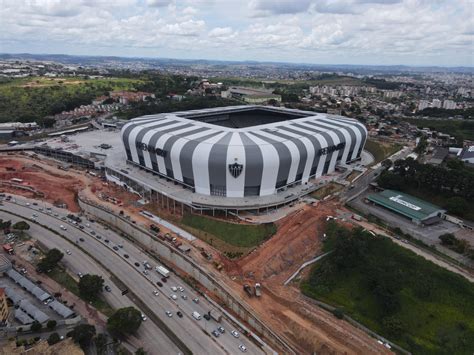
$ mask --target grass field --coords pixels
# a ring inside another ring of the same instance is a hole
[[[276,231],[276,227],[273,223],[257,225],[248,225],[236,224],[218,220],[202,216],[188,214],[184,216],[181,222],[182,226],[198,236],[198,237],[215,246],[224,252],[245,252],[258,245],[265,240],[271,237]],[[229,248],[229,246],[237,248]]]
[[[402,148],[402,146],[398,144],[382,143],[373,140],[367,139],[365,146],[365,150],[369,151],[373,155],[375,160],[374,163],[375,164],[382,161],[396,152]]]
[[[78,287],[78,283],[68,274],[66,270],[59,267],[57,267],[47,274],[47,275],[58,283],[77,296],[80,297],[79,289]],[[114,310],[102,297],[91,303],[95,308],[105,315],[109,317],[114,313]]]
[[[344,246],[349,248],[344,250],[334,241],[335,235],[331,233],[328,239],[336,251],[313,267],[309,278],[301,284],[301,289],[304,294],[340,308],[351,317],[415,354],[471,354],[474,347],[474,286],[462,277],[439,267],[407,250],[397,245],[387,238],[378,237],[374,238],[366,233],[361,236],[360,249],[355,247],[354,234]],[[340,264],[347,264],[343,269]]]

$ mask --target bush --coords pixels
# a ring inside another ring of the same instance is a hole
[[[31,325],[30,328],[31,331],[36,332],[41,330],[42,328],[42,324],[35,320]]]
[[[139,311],[133,307],[126,307],[118,310],[108,319],[107,323],[107,327],[109,331],[113,334],[122,335],[132,334],[136,332],[141,324],[142,320],[140,311]]]
[[[20,230],[28,230],[30,229],[30,225],[26,222],[24,221],[20,221],[16,223],[12,226],[13,229]]]
[[[468,203],[464,198],[457,196],[448,199],[445,206],[447,210],[451,213],[462,217],[469,208],[469,204]]]
[[[47,323],[46,327],[50,330],[54,329],[57,326],[57,322],[54,320],[49,320]]]
[[[332,312],[332,313],[336,318],[340,319],[344,319],[344,314],[343,310],[339,308],[335,308]]]
[[[60,337],[58,333],[55,332],[50,335],[47,340],[49,345],[52,345],[58,343],[60,341]]]

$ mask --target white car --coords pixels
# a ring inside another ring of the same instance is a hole
[[[180,292],[184,292],[184,288],[180,286],[177,287],[177,288]]]
[[[239,348],[242,352],[247,352],[247,348],[242,344],[241,345],[240,343]]]
[[[147,319],[147,317],[142,313],[141,315],[142,321],[146,321]]]
[[[231,333],[235,338],[239,338],[239,333],[237,331],[233,330],[232,329]]]
[[[69,255],[71,255],[72,254],[70,250],[66,250],[66,254]]]
[[[177,287],[173,286],[172,285],[171,289],[174,293],[175,292],[179,289]]]
[[[65,225],[60,225],[60,228],[65,231],[67,230],[67,227],[63,226]]]
[[[173,316],[172,312],[168,311],[166,311],[166,315],[171,318]]]
[[[153,294],[156,296],[160,295],[158,294],[160,293],[156,290],[152,292],[154,293]]]
[[[177,296],[175,294],[171,294],[169,297],[174,300],[177,300]]]

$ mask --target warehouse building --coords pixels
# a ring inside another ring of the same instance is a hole
[[[392,190],[385,190],[375,194],[368,195],[367,199],[371,202],[409,219],[416,224],[421,225],[430,225],[440,221],[446,211],[437,206],[407,194]]]

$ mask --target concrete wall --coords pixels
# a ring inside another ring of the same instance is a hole
[[[203,269],[188,256],[183,254],[172,246],[155,237],[144,229],[133,224],[126,219],[101,206],[95,204],[82,198],[79,198],[79,205],[84,211],[109,224],[127,234],[131,237],[144,248],[156,255],[165,265],[173,264],[194,278],[202,285],[219,296],[228,307],[271,343],[282,350],[286,353],[294,353],[287,343],[277,335],[268,327],[251,311],[249,306],[243,303],[236,294],[221,283],[212,273],[208,273]]]

